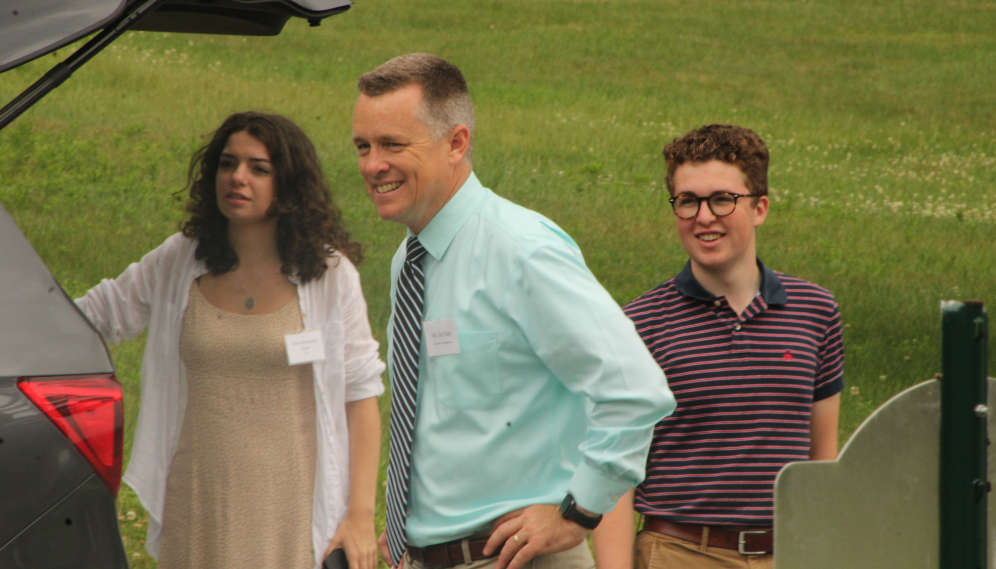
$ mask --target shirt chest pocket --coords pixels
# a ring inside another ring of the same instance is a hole
[[[455,409],[486,409],[494,407],[498,404],[502,390],[498,353],[498,332],[478,331],[458,331],[460,353],[429,358],[429,365],[432,379],[437,385],[437,390],[440,400],[445,406]]]

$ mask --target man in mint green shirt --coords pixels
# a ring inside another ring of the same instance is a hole
[[[675,405],[664,376],[627,317],[589,271],[575,242],[549,219],[499,197],[481,185],[471,168],[473,105],[459,69],[436,56],[413,54],[396,58],[361,77],[353,121],[353,138],[367,189],[381,218],[404,224],[424,249],[424,304],[417,372],[417,393],[405,527],[407,549],[392,558],[382,534],[381,552],[388,564],[420,569],[455,565],[517,569],[534,557],[552,567],[593,567],[584,536],[622,495],[642,480],[653,428]],[[403,242],[392,264],[392,307],[398,293],[398,277],[406,258],[407,244]],[[388,332],[392,382],[398,381],[392,351],[397,314],[392,314]],[[456,333],[458,346],[437,344],[431,335]]]

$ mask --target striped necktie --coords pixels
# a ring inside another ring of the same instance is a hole
[[[415,417],[419,357],[424,297],[424,274],[421,262],[426,252],[415,235],[408,238],[406,259],[398,280],[394,310],[393,341],[392,402],[390,422],[390,451],[387,494],[387,540],[394,566],[400,565],[407,543],[406,524],[410,474],[410,463]]]

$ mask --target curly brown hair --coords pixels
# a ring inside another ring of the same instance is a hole
[[[670,195],[675,195],[674,178],[676,169],[681,165],[687,163],[701,163],[716,160],[737,166],[744,176],[745,184],[752,196],[763,196],[768,194],[768,174],[769,152],[761,138],[752,130],[735,125],[711,124],[697,128],[665,145],[663,152],[667,167],[666,184]]]
[[[230,115],[214,133],[209,143],[194,153],[188,171],[189,199],[185,209],[191,216],[181,227],[183,234],[198,240],[195,256],[215,275],[234,270],[238,264],[238,258],[230,243],[228,235],[228,220],[219,209],[215,186],[220,157],[230,136],[239,132],[246,132],[266,145],[274,172],[275,198],[267,214],[278,217],[276,236],[283,274],[296,277],[303,283],[322,276],[327,267],[327,259],[337,251],[349,258],[356,265],[362,260],[361,244],[351,241],[342,223],[342,213],[333,201],[323,175],[313,144],[298,126],[283,116],[249,111]]]

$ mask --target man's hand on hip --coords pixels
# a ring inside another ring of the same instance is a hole
[[[534,505],[503,515],[492,524],[492,532],[484,551],[487,555],[502,547],[501,552],[498,558],[496,569],[518,569],[531,559],[540,555],[565,551],[577,546],[584,541],[589,530],[563,518],[557,505]]]

